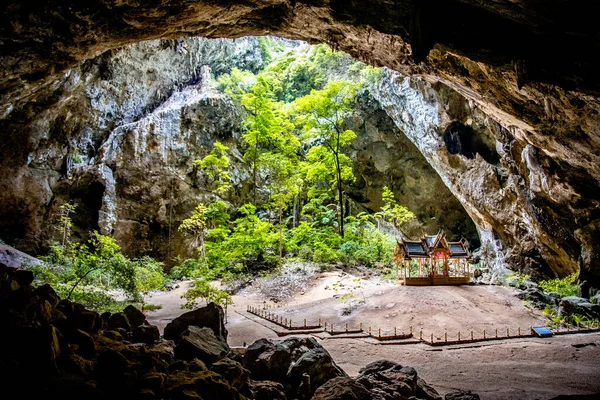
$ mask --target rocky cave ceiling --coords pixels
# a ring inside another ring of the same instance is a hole
[[[514,244],[520,240],[518,230],[528,231],[542,250],[530,249],[518,255],[543,259],[537,264],[549,266],[557,273],[572,271],[578,263],[582,270],[582,280],[599,282],[598,247],[600,184],[600,79],[597,73],[600,68],[600,32],[593,2],[554,0],[443,0],[297,1],[275,0],[221,1],[159,0],[101,0],[86,2],[54,1],[9,1],[3,3],[0,30],[0,111],[3,170],[25,163],[33,141],[17,128],[26,117],[14,115],[27,106],[31,112],[42,110],[60,97],[55,92],[69,69],[108,50],[143,40],[186,36],[233,37],[270,34],[313,42],[324,42],[372,65],[386,66],[403,74],[420,77],[432,85],[443,84],[457,91],[501,126],[504,145],[512,143],[509,173],[523,181],[513,195],[525,226],[518,229],[501,223],[493,226],[495,235]],[[458,200],[471,205],[475,222],[482,227],[497,218],[475,199],[471,191]],[[497,172],[500,192],[504,190],[502,175]],[[435,161],[431,164],[439,173],[443,166]],[[455,158],[447,158],[443,165],[457,163]]]

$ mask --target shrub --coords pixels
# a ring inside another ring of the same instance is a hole
[[[186,291],[186,293],[181,297],[187,300],[185,304],[181,307],[187,309],[194,309],[198,305],[196,300],[200,299],[204,300],[207,305],[212,302],[218,305],[233,304],[232,299],[230,294],[213,286],[203,278],[194,282],[194,286]]]
[[[559,294],[563,297],[570,296],[576,296],[578,292],[579,285],[577,283],[577,273],[574,273],[563,278],[559,278],[548,280],[543,280],[539,282],[539,286],[546,292],[555,292]]]
[[[162,271],[162,264],[149,257],[144,257],[134,260],[130,260],[122,254],[120,248],[113,238],[94,232],[92,238],[85,244],[76,245],[66,241],[65,245],[52,243],[48,254],[41,258],[46,264],[29,267],[34,273],[36,282],[40,284],[48,283],[54,287],[62,298],[70,299],[81,303],[90,308],[97,310],[104,310],[116,307],[121,303],[115,301],[108,292],[109,289],[122,289],[131,301],[142,301],[141,293],[162,288],[165,281],[165,277]]]

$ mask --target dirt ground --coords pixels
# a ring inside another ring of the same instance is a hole
[[[248,313],[247,306],[269,305],[273,307],[270,311],[284,318],[292,319],[294,325],[302,325],[305,317],[309,325],[318,321],[334,324],[335,330],[356,329],[362,321],[365,331],[370,326],[374,334],[391,335],[396,327],[398,333],[409,331],[411,326],[416,337],[422,329],[424,339],[429,339],[432,332],[436,341],[444,339],[446,333],[451,341],[460,331],[464,338],[473,330],[475,337],[481,336],[485,328],[488,335],[494,335],[497,327],[502,337],[508,329],[515,335],[519,326],[526,333],[530,326],[544,325],[545,317],[538,312],[527,309],[515,295],[515,291],[506,287],[481,285],[465,286],[409,287],[396,285],[377,278],[367,278],[336,270],[328,272],[316,274],[307,288],[286,301],[275,304],[267,298],[253,285],[233,297],[234,304],[228,307],[227,318],[228,340],[231,347],[248,345],[260,338],[280,339],[275,332],[283,330],[275,325]],[[600,334],[583,334],[563,336],[546,339],[526,338],[433,348],[424,344],[387,345],[370,338],[334,338],[324,333],[313,335],[331,354],[336,362],[351,376],[357,375],[360,368],[373,361],[387,359],[416,368],[420,376],[442,393],[456,388],[473,390],[481,395],[482,399],[548,399],[561,394],[583,394],[600,393]],[[179,282],[180,287],[172,291],[155,293],[148,301],[163,306],[160,310],[148,312],[148,319],[162,330],[168,322],[183,312],[180,307],[183,301],[180,297],[190,285],[189,281]]]

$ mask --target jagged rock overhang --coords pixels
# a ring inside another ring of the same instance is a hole
[[[551,83],[569,89],[592,93],[600,92],[600,79],[595,72],[600,65],[596,55],[600,49],[599,30],[594,20],[593,2],[557,1],[504,1],[484,2],[477,0],[406,0],[402,1],[288,0],[215,1],[192,1],[176,0],[162,1],[102,0],[92,4],[77,2],[41,2],[31,1],[8,1],[3,7],[0,51],[3,68],[0,78],[4,100],[25,99],[26,93],[17,93],[25,84],[33,91],[50,77],[102,52],[141,40],[187,36],[226,37],[273,34],[304,40],[325,42],[367,62],[390,67],[404,73],[429,74],[452,77],[460,74],[446,58],[451,54],[465,56],[474,61],[511,69],[520,86],[529,81]],[[442,57],[427,58],[428,52],[435,47]],[[461,78],[478,79],[464,71]]]

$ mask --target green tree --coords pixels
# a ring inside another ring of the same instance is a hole
[[[211,285],[210,283],[203,279],[195,280],[193,287],[187,290],[185,294],[180,297],[186,299],[186,303],[181,307],[185,309],[193,309],[197,307],[197,299],[203,299],[207,305],[212,302],[218,305],[224,305],[233,304],[232,299],[230,294]]]
[[[387,186],[383,186],[382,198],[384,205],[379,213],[375,215],[391,223],[396,227],[398,227],[411,220],[416,218],[415,214],[405,207],[397,203],[394,192],[390,190]]]
[[[136,278],[135,263],[130,262],[121,252],[120,248],[114,239],[94,231],[92,236],[88,242],[91,246],[92,250],[83,244],[79,246],[75,255],[71,261],[71,267],[76,279],[67,296],[68,300],[73,292],[82,281],[95,272],[107,275],[109,281],[109,285],[125,290],[131,297],[137,300],[139,299],[139,291],[136,285]]]
[[[257,202],[258,175],[262,172],[269,174],[269,169],[277,168],[273,162],[274,154],[280,153],[289,157],[294,157],[300,143],[293,134],[293,126],[283,114],[282,109],[282,104],[274,101],[270,83],[263,76],[258,76],[257,81],[250,91],[242,96],[241,101],[249,114],[245,121],[248,129],[242,136],[248,147],[244,155],[244,159],[252,161],[253,175],[253,191],[254,203]]]
[[[229,219],[230,215],[226,212],[227,206],[223,201],[219,200],[211,203],[207,206],[201,203],[194,209],[191,215],[187,219],[183,220],[178,229],[181,232],[194,238],[193,246],[198,246],[199,244],[201,257],[203,262],[206,262],[206,258],[205,239],[207,231],[207,228],[215,228]]]
[[[70,241],[71,231],[73,226],[70,214],[75,213],[76,206],[68,202],[60,206],[60,213],[59,224],[58,229],[62,237],[62,243],[63,249]]]
[[[193,246],[195,247],[200,246],[200,253],[203,261],[206,262],[205,237],[207,225],[207,216],[206,214],[207,208],[204,204],[200,203],[193,211],[190,217],[183,220],[178,229],[181,232],[194,238]]]
[[[351,106],[356,94],[357,86],[347,81],[331,81],[320,91],[313,90],[310,94],[295,100],[299,116],[298,120],[306,137],[319,144],[310,149],[307,155],[308,162],[317,162],[313,169],[317,167],[318,171],[308,171],[309,175],[323,177],[327,176],[326,169],[333,167],[333,179],[327,182],[332,182],[337,191],[338,209],[339,232],[342,237],[344,236],[344,215],[345,217],[343,182],[348,181],[353,181],[354,177],[351,173],[351,160],[341,152],[343,147],[349,144],[356,136],[353,130],[343,130],[344,118],[351,110]]]
[[[231,178],[228,172],[229,164],[229,157],[226,155],[230,148],[217,141],[216,141],[210,154],[199,160],[195,160],[194,162],[196,166],[206,173],[210,181],[209,184],[214,186],[213,192],[219,195],[225,194],[231,187],[230,182]]]

